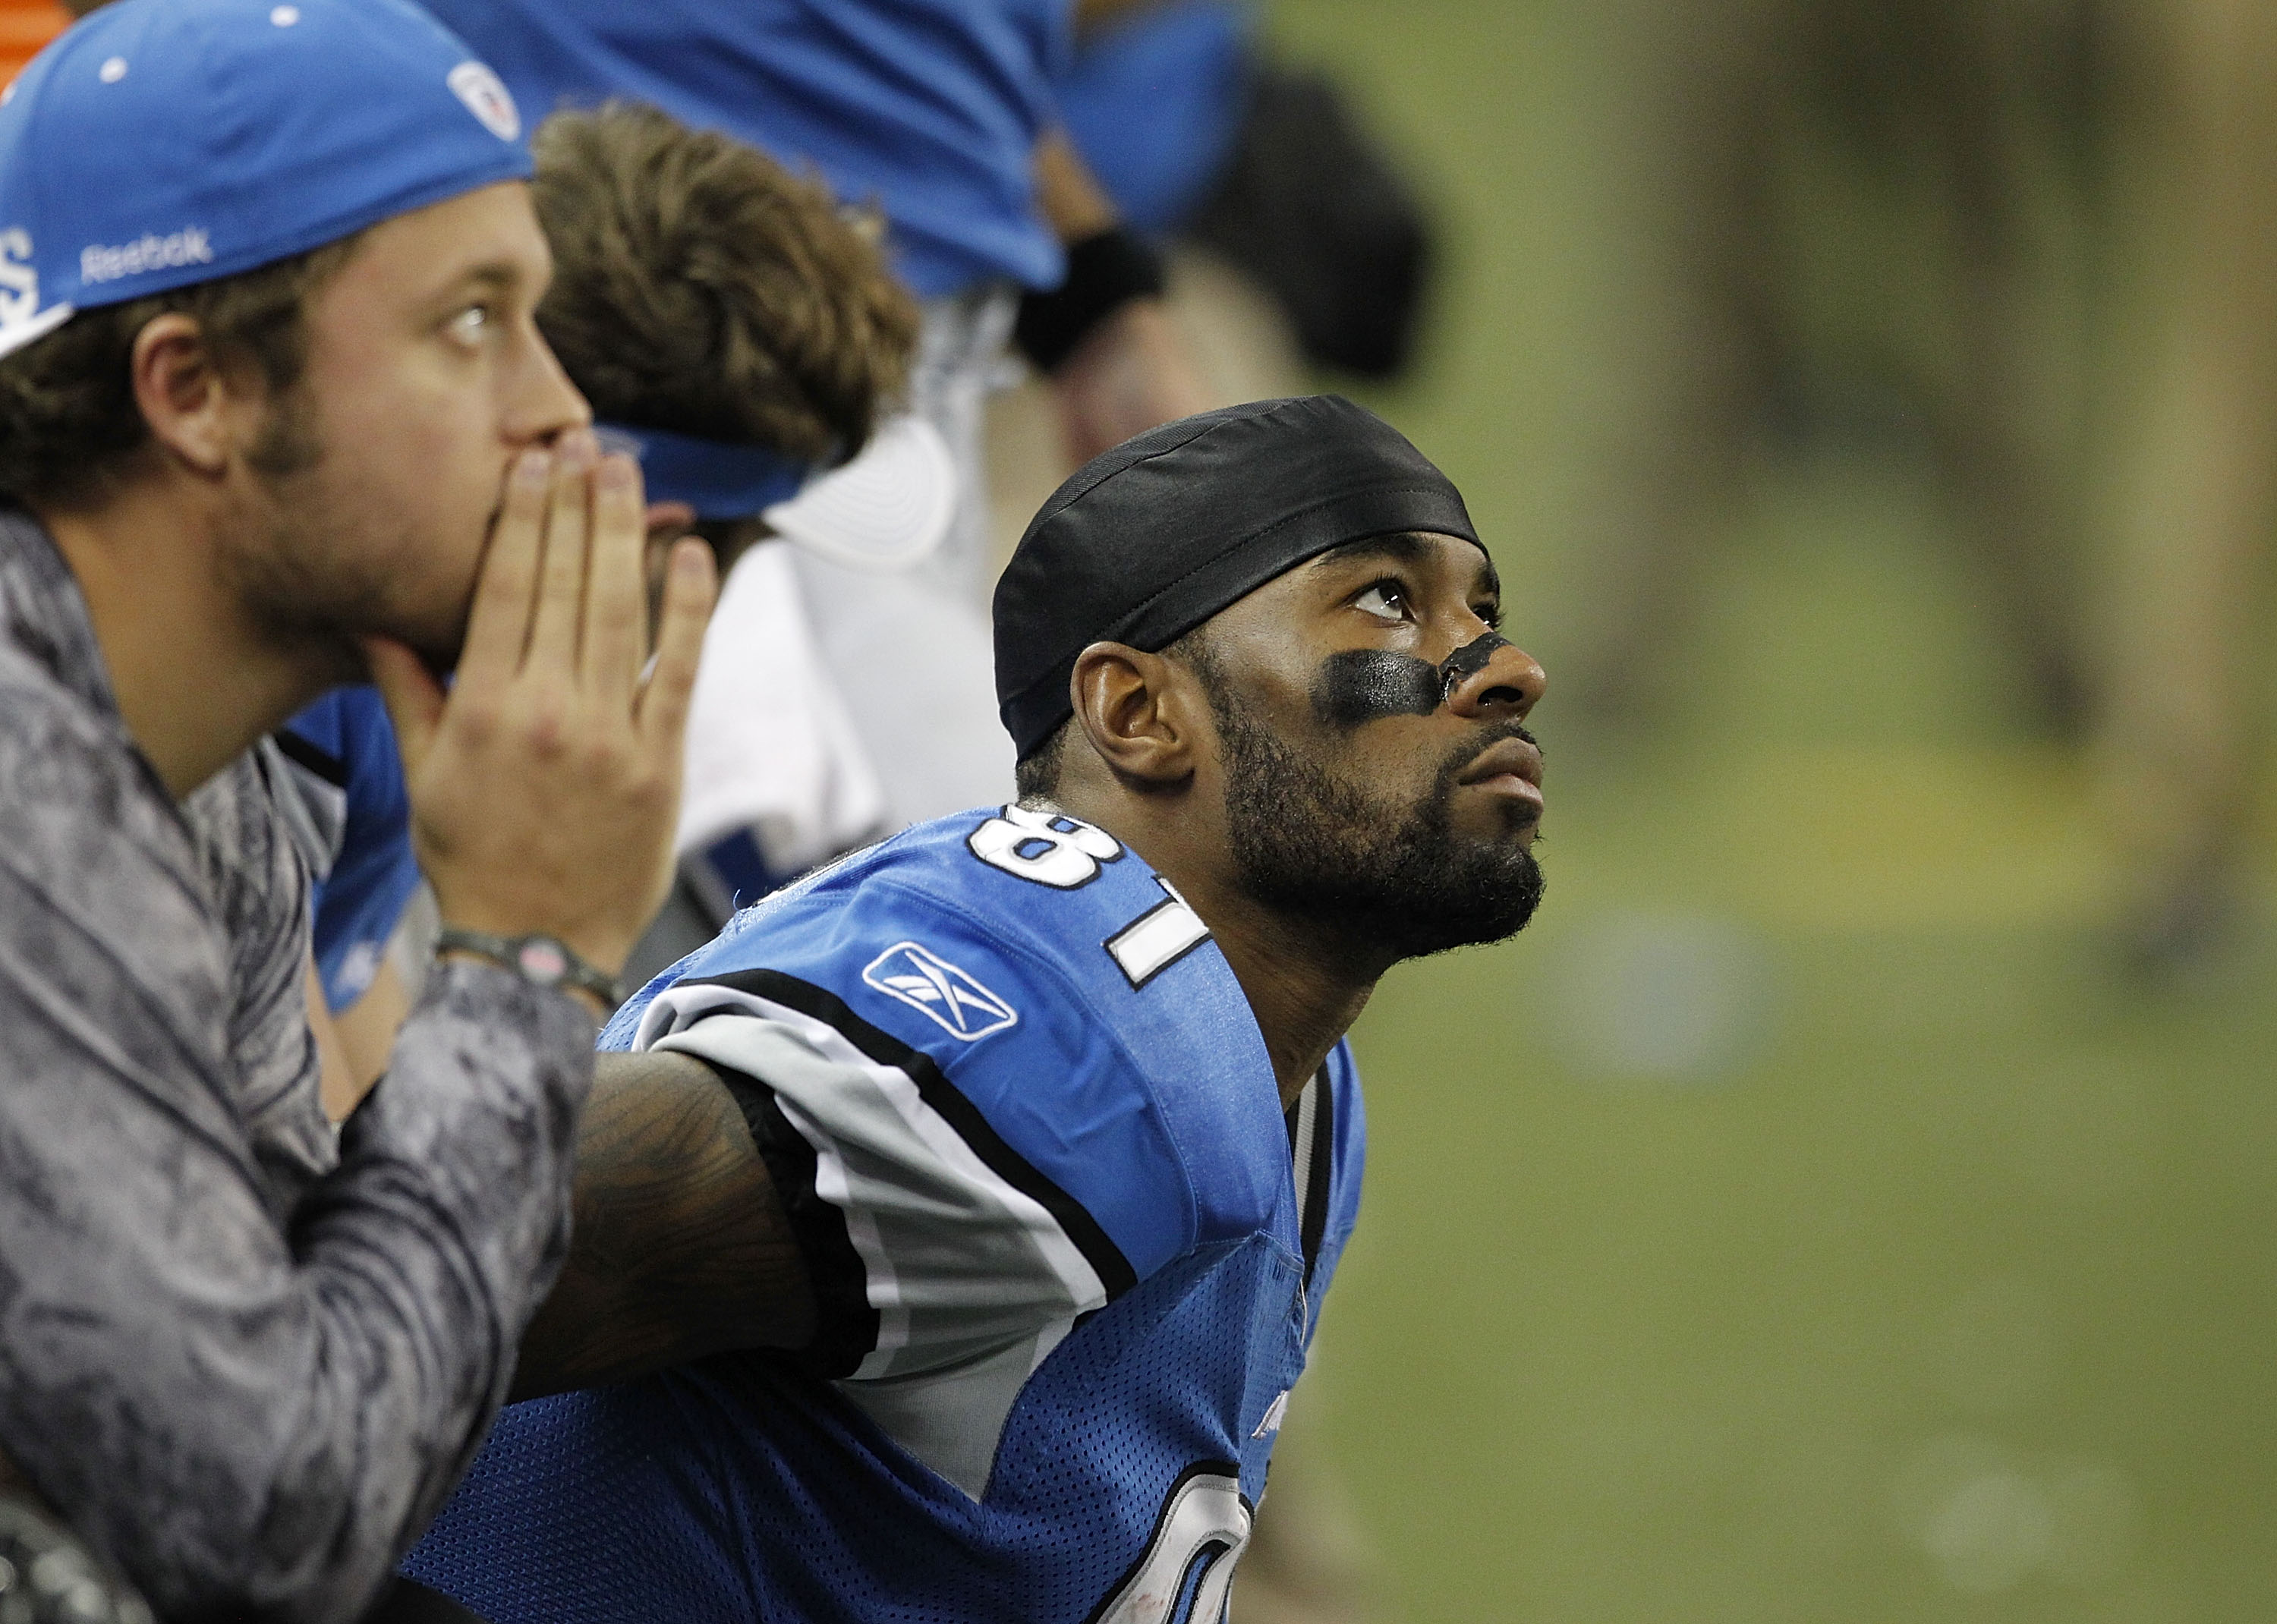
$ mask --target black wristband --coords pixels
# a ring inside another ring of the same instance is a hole
[[[1022,299],[1013,336],[1019,349],[1038,369],[1048,373],[1057,368],[1100,322],[1134,298],[1161,295],[1165,286],[1164,262],[1160,251],[1138,233],[1117,225],[1070,245],[1066,252],[1067,273],[1062,285],[1047,292],[1029,292]]]

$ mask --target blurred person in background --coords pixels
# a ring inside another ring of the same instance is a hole
[[[1130,226],[1185,253],[1203,253],[1244,275],[1280,310],[1305,360],[1374,381],[1398,378],[1412,359],[1434,255],[1433,226],[1410,181],[1369,129],[1335,77],[1280,65],[1257,38],[1256,7],[1245,0],[1177,0],[1144,8],[1085,32],[1055,91],[1069,137]]]
[[[1434,224],[1413,186],[1329,74],[1281,66],[1258,38],[1257,7],[1247,0],[1165,0],[1084,31],[1054,90],[1070,139],[1128,224],[1165,249],[1168,309],[1215,400],[1241,401],[1286,396],[1305,388],[1308,364],[1382,382],[1399,378],[1413,356],[1435,260]],[[987,469],[1000,551],[1007,555],[1034,511],[1073,467],[1048,383],[1031,377],[991,402]]]
[[[793,558],[806,558],[876,580],[922,568],[954,524],[957,482],[949,449],[929,422],[902,410],[919,327],[916,305],[886,268],[874,216],[843,213],[823,185],[716,131],[692,131],[656,109],[614,103],[596,113],[556,113],[539,133],[534,200],[560,268],[538,322],[611,433],[635,450],[651,482],[651,523],[659,535],[689,527],[715,550],[727,581],[706,642],[690,719],[689,778],[678,838],[683,882],[635,959],[648,975],[709,940],[737,907],[889,830],[884,781],[849,718],[837,679],[823,662]]]
[[[651,675],[637,470],[595,454],[585,412],[534,325],[549,262],[525,189],[531,164],[510,99],[461,41],[397,0],[145,0],[85,21],[41,55],[0,109],[0,1004],[11,1080],[0,1099],[0,1445],[32,1489],[170,1617],[356,1618],[449,1488],[502,1397],[516,1338],[561,1261],[575,1128],[591,1074],[594,1020],[666,877],[684,713],[712,586],[702,548],[676,550]],[[321,1112],[303,986],[306,880],[287,831],[281,763],[258,741],[308,697],[369,667],[389,692],[404,739],[417,841],[449,929],[383,1088],[336,1139]]]
[[[979,450],[983,405],[1012,338],[1050,377],[1071,453],[1084,458],[1142,429],[1210,404],[1192,362],[1161,311],[1161,267],[1150,247],[1126,229],[1055,122],[1051,82],[1078,25],[1090,26],[1144,0],[667,0],[631,9],[605,0],[433,0],[433,10],[486,54],[520,99],[540,112],[623,95],[655,105],[693,127],[721,129],[797,171],[811,166],[841,199],[884,215],[890,264],[922,302],[923,327],[909,404],[938,429],[952,450],[963,489],[949,538],[925,565],[900,576],[866,575],[808,555],[795,560],[825,661],[871,758],[891,766],[882,779],[893,826],[1009,793],[1012,763],[993,722],[986,600],[993,573]],[[903,683],[880,652],[900,646],[927,650],[928,682]]]
[[[2081,8],[2007,0],[1632,0],[1608,11],[1618,211],[1611,452],[1598,485],[1575,660],[1575,701],[1609,723],[1649,719],[1683,676],[1677,649],[1702,578],[1700,558],[1730,521],[1750,464],[1778,429],[1895,430],[1925,452],[2022,656],[2034,714],[2060,732],[2082,723],[2087,687],[2075,617],[2081,524],[2072,410],[2058,397],[2066,334],[2047,317],[2051,251],[2032,194],[2070,157],[2084,113],[2086,43]],[[1889,236],[1906,254],[1863,264],[1873,320],[1860,332],[1814,331],[1806,292],[1807,231],[1846,229],[1796,212],[1824,209],[1827,166],[1861,170],[1900,224]]]
[[[2238,906],[2266,679],[2256,634],[2267,612],[2265,560],[2277,521],[2270,471],[2277,444],[2277,264],[2266,251],[2277,147],[2277,34],[2265,8],[2219,0],[2144,7],[2105,0],[1914,0],[1895,8],[1832,0],[1713,0],[1618,10],[1626,228],[1617,452],[1603,480],[1575,681],[1582,710],[1631,721],[1665,702],[1703,550],[1732,518],[1751,458],[1779,427],[1843,429],[1862,399],[1869,427],[1925,451],[2023,661],[2032,714],[2054,735],[2090,740],[2116,846],[2128,854],[2119,922],[2129,962],[2156,975],[2202,958]],[[1889,256],[1847,266],[1880,323],[1831,337],[1809,314],[1809,238],[1857,228],[1826,216],[1828,165],[1865,178],[1883,235],[1916,274],[1892,277]]]
[[[2266,762],[2268,554],[2277,533],[2277,12],[2251,0],[2177,0],[2158,6],[2106,1],[2117,307],[2133,323],[2098,376],[2106,391],[2107,482],[2098,488],[2111,571],[2093,627],[2100,649],[2097,744],[2104,803],[2128,861],[2128,933],[2138,962],[2151,970],[2188,965],[2218,945],[2238,907],[2258,767]]]

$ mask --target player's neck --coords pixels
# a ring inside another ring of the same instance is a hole
[[[1320,933],[1300,928],[1282,914],[1262,908],[1231,886],[1200,884],[1191,889],[1173,876],[1172,880],[1208,927],[1243,990],[1270,1058],[1283,1108],[1291,1104],[1364,1009],[1383,967],[1340,960],[1323,952]]]
[[[126,728],[177,800],[186,796],[322,690],[306,659],[295,659],[270,646],[225,586],[217,565],[216,513],[183,510],[150,488],[135,485],[98,508],[40,514],[80,588]]]
[[[1293,1102],[1356,1019],[1391,959],[1259,903],[1239,884],[1222,824],[1190,801],[1091,795],[1063,778],[1060,806],[1071,816],[1096,823],[1135,851],[1177,891],[1207,926],[1243,991],[1267,1048],[1284,1107]]]

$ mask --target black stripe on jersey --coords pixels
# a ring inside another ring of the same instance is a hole
[[[901,1070],[913,1081],[924,1103],[942,1118],[981,1161],[1007,1183],[1042,1205],[1093,1268],[1111,1302],[1137,1285],[1136,1272],[1113,1240],[1082,1205],[1004,1142],[979,1112],[956,1089],[931,1057],[864,1021],[831,992],[777,971],[757,969],[691,979],[683,984],[726,986],[789,1007],[828,1025],[872,1061]]]
[[[1300,1217],[1300,1232],[1304,1266],[1304,1286],[1309,1289],[1323,1239],[1332,1200],[1331,1186],[1334,1138],[1334,1092],[1325,1066],[1317,1078],[1312,1143],[1298,1151],[1309,1158],[1306,1207]]]
[[[843,1210],[815,1192],[817,1157],[812,1146],[786,1119],[773,1090],[749,1074],[698,1056],[691,1056],[716,1074],[741,1111],[783,1208],[805,1265],[816,1307],[815,1339],[787,1356],[792,1367],[831,1380],[852,1375],[877,1344],[881,1316],[867,1297],[867,1271],[847,1232]]]
[[[336,787],[346,788],[348,776],[346,764],[342,759],[330,754],[288,729],[281,728],[273,732],[272,739],[279,751],[294,763]]]

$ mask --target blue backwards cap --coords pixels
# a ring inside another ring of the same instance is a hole
[[[339,239],[380,221],[498,181],[529,178],[533,164],[506,87],[453,34],[405,0],[118,0],[72,27],[38,56],[0,100],[0,356],[34,340],[82,310],[239,273]]]

